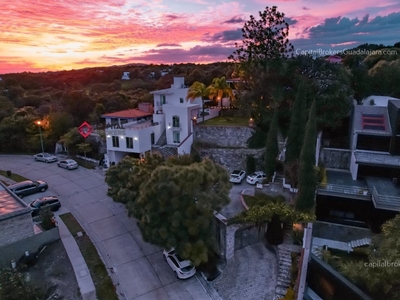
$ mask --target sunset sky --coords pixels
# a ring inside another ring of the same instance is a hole
[[[16,0],[0,0],[1,35],[0,42],[0,74],[27,71],[35,72],[137,63],[203,63],[219,61],[226,61],[228,56],[234,51],[234,43],[241,40],[241,28],[251,14],[258,17],[258,11],[264,10],[266,6],[278,5],[278,10],[285,13],[287,20],[290,25],[290,40],[296,49],[308,50],[325,49],[335,50],[354,47],[364,43],[374,43],[390,45],[400,41],[400,0],[365,0],[361,1],[339,0],[282,0],[269,2],[262,0],[222,1],[196,0]]]

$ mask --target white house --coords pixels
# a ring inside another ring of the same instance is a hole
[[[121,80],[130,80],[130,72],[123,72],[123,76],[122,76]]]
[[[151,150],[154,146],[159,146],[173,148],[177,154],[190,153],[191,146],[193,142],[193,126],[197,121],[198,116],[201,110],[202,101],[199,97],[193,101],[186,101],[188,89],[184,82],[184,77],[174,77],[174,81],[170,88],[151,92],[154,97],[154,105],[147,103],[140,103],[138,109],[133,109],[106,114],[101,116],[106,119],[106,125],[107,155],[105,160],[108,165],[119,162],[124,156],[129,155],[137,157]],[[218,115],[219,109],[215,109],[211,111],[207,119]],[[157,141],[166,139],[164,143],[161,142],[157,145]]]

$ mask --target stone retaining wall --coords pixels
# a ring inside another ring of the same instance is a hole
[[[198,143],[203,143],[215,146],[216,147],[246,148],[247,148],[247,142],[249,138],[253,135],[254,129],[248,127],[242,126],[196,126],[194,130],[194,141]]]
[[[351,150],[340,149],[330,148],[323,148],[320,153],[320,158],[323,163],[324,163],[326,168],[341,169],[349,170],[350,166],[351,154]]]
[[[239,169],[246,170],[246,159],[247,155],[253,155],[256,160],[256,170],[263,170],[263,165],[262,156],[266,149],[253,149],[241,148],[237,149],[227,148],[202,148],[197,150],[201,157],[208,157],[214,161],[214,162],[219,164],[231,171],[235,169]]]

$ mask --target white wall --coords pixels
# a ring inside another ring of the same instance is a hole
[[[353,180],[357,180],[358,168],[358,164],[356,162],[355,154],[353,150],[351,153],[350,168],[350,170],[352,177]]]
[[[190,154],[191,150],[191,148],[193,141],[193,134],[191,134],[178,148],[178,153],[179,155]]]

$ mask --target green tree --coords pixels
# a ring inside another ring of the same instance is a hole
[[[83,152],[84,154],[85,160],[86,158],[86,154],[92,151],[92,148],[90,144],[88,143],[80,143],[75,146],[77,146],[79,151]]]
[[[285,161],[290,162],[299,158],[303,142],[305,132],[305,128],[307,119],[306,114],[307,109],[306,96],[306,87],[303,81],[299,86],[294,104],[292,109],[291,118],[286,144],[286,148]]]
[[[47,116],[48,124],[49,124],[48,129],[45,136],[46,136],[45,140],[50,141],[54,144],[59,141],[62,136],[70,130],[73,126],[73,119],[71,115],[65,112],[54,111],[56,112],[52,112]]]
[[[400,247],[399,243],[400,239],[400,214],[393,219],[389,220],[382,226],[382,233],[373,237],[371,245],[368,250],[368,262],[362,261],[341,264],[340,268],[341,272],[357,285],[363,289],[368,291],[374,299],[400,299],[400,290],[399,285],[400,269],[398,266],[400,255]],[[389,263],[393,265],[381,266],[386,263]]]
[[[30,283],[25,281],[23,275],[19,272],[9,269],[5,268],[0,270],[0,299],[15,300],[30,300],[47,299],[49,295],[46,295],[46,291],[42,289],[35,287]]]
[[[230,188],[229,177],[225,169],[215,164],[209,158],[197,163],[187,164],[188,160],[184,159],[175,164],[168,163],[155,168],[147,178],[140,177],[144,181],[140,187],[139,195],[133,205],[128,205],[129,211],[136,217],[144,239],[163,248],[175,247],[177,251],[183,258],[191,260],[196,265],[207,261],[209,254],[215,251],[215,242],[213,230],[214,217],[212,212],[217,211],[230,202],[228,196]]]
[[[59,142],[63,144],[67,148],[67,152],[70,153],[74,154],[76,153],[78,149],[76,145],[80,143],[84,143],[84,139],[80,134],[77,128],[72,128],[60,138]]]
[[[11,101],[5,97],[4,96],[0,96],[0,122],[6,117],[10,116],[12,115],[14,111],[14,107]]]
[[[126,156],[116,165],[110,167],[106,174],[105,180],[110,188],[108,194],[114,201],[126,204],[130,203],[131,206],[136,200],[139,194],[141,185],[150,177],[152,171],[159,166],[164,164],[165,162],[162,156],[158,154],[146,154],[144,160],[137,159],[132,157]],[[130,210],[130,214],[132,214],[132,210]]]
[[[315,191],[317,179],[315,168],[315,153],[317,132],[316,125],[316,102],[314,101],[311,107],[306,127],[306,131],[304,141],[300,155],[299,180],[299,191],[295,203],[296,210],[306,212],[313,211],[315,206]]]
[[[267,6],[263,12],[259,12],[260,19],[258,20],[252,15],[250,15],[250,20],[246,22],[242,30],[243,36],[242,44],[235,43],[237,49],[227,58],[237,62],[253,63],[254,62],[264,64],[270,60],[284,57],[293,52],[294,48],[288,39],[289,31],[289,25],[284,18],[285,14],[278,11],[276,6],[270,7]]]
[[[267,179],[270,180],[273,175],[275,171],[276,165],[276,160],[279,153],[278,142],[278,111],[277,107],[274,111],[273,117],[271,121],[270,128],[268,134],[266,143],[265,162],[265,171]]]
[[[204,102],[205,98],[208,98],[210,92],[210,88],[205,86],[205,84],[198,81],[195,81],[189,88],[187,93],[186,100],[189,100],[193,101],[197,98],[201,98],[202,102],[202,120],[204,123]]]
[[[218,78],[214,78],[210,86],[208,87],[209,91],[209,95],[210,99],[214,99],[222,101],[221,102],[221,107],[223,106],[222,103],[223,98],[228,97],[232,100],[236,99],[232,89],[226,81],[226,77],[222,77]]]

